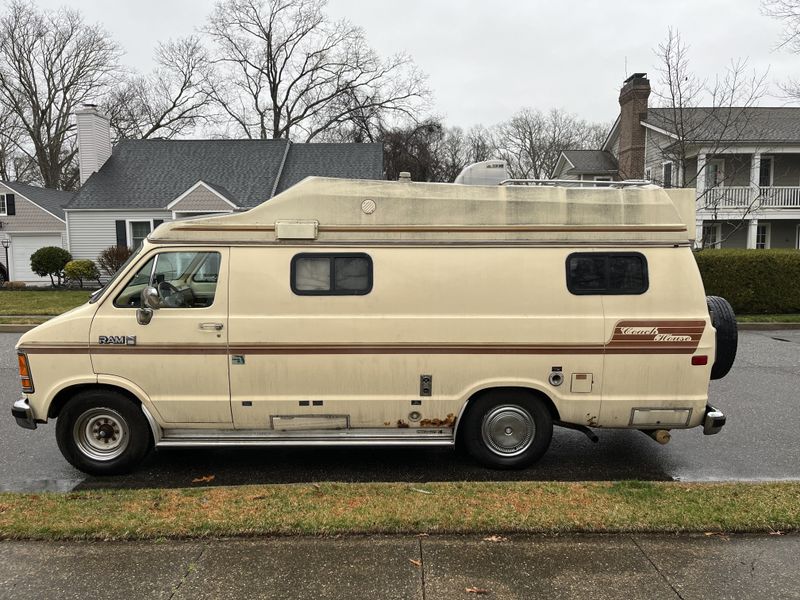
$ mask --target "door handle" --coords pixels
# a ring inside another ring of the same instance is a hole
[[[219,331],[223,329],[223,324],[216,322],[207,322],[199,324],[199,328],[202,330],[215,331]]]

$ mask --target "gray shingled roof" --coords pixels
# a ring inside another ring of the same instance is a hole
[[[381,144],[356,144],[314,143],[312,144],[291,144],[276,193],[281,192],[309,176],[320,176],[365,179],[383,179],[383,153]]]
[[[619,169],[616,161],[611,153],[603,150],[564,150],[563,154],[574,167],[567,170],[567,172],[577,174],[595,174],[615,172]]]
[[[65,219],[64,208],[74,196],[75,192],[55,190],[16,182],[9,182],[3,181],[2,183],[30,201],[64,221]]]
[[[279,177],[288,142],[284,140],[125,140],[116,145],[111,156],[97,173],[92,174],[70,203],[68,209],[90,209],[105,208],[148,209],[163,208],[200,180],[209,183],[234,203],[244,208],[255,206],[270,198],[278,180],[283,188],[298,181],[297,175],[327,175],[335,168],[339,177],[380,179],[382,175],[382,148],[380,144],[292,144],[291,148],[308,147],[297,153],[297,166],[287,159],[283,172],[284,177]]]
[[[796,143],[800,142],[800,107],[715,107],[684,108],[677,116],[670,108],[649,108],[644,123],[674,133],[676,129],[676,121],[683,122],[682,133],[687,141],[704,142],[723,142]]]

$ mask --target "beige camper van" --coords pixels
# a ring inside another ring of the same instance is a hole
[[[586,189],[539,185],[478,186],[309,178],[259,207],[234,215],[166,223],[157,228],[113,279],[87,303],[23,334],[17,347],[24,395],[12,409],[21,426],[34,428],[53,419],[59,446],[69,463],[88,473],[111,474],[133,469],[153,447],[300,445],[461,445],[490,468],[521,468],[537,460],[548,449],[554,425],[573,428],[594,436],[593,427],[644,430],[663,442],[671,429],[702,427],[705,434],[718,433],[726,418],[707,403],[709,380],[727,374],[736,353],[736,325],[729,305],[720,298],[707,299],[692,253],[695,224],[693,192],[638,185]]]

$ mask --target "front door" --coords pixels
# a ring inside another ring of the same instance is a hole
[[[209,423],[225,425],[231,423],[227,359],[228,317],[227,279],[228,249],[189,249],[154,251],[142,257],[120,292],[106,299],[98,310],[92,324],[90,342],[93,365],[96,373],[127,379],[144,392],[164,422],[178,424]],[[157,288],[159,295],[159,305],[148,324],[142,325],[136,321],[142,290],[149,285]]]

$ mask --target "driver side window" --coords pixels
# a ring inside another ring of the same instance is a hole
[[[125,287],[115,299],[114,306],[140,308],[142,291],[149,286],[157,288],[160,304],[159,308],[203,308],[213,305],[221,261],[219,252],[163,252],[152,257],[131,277]]]

